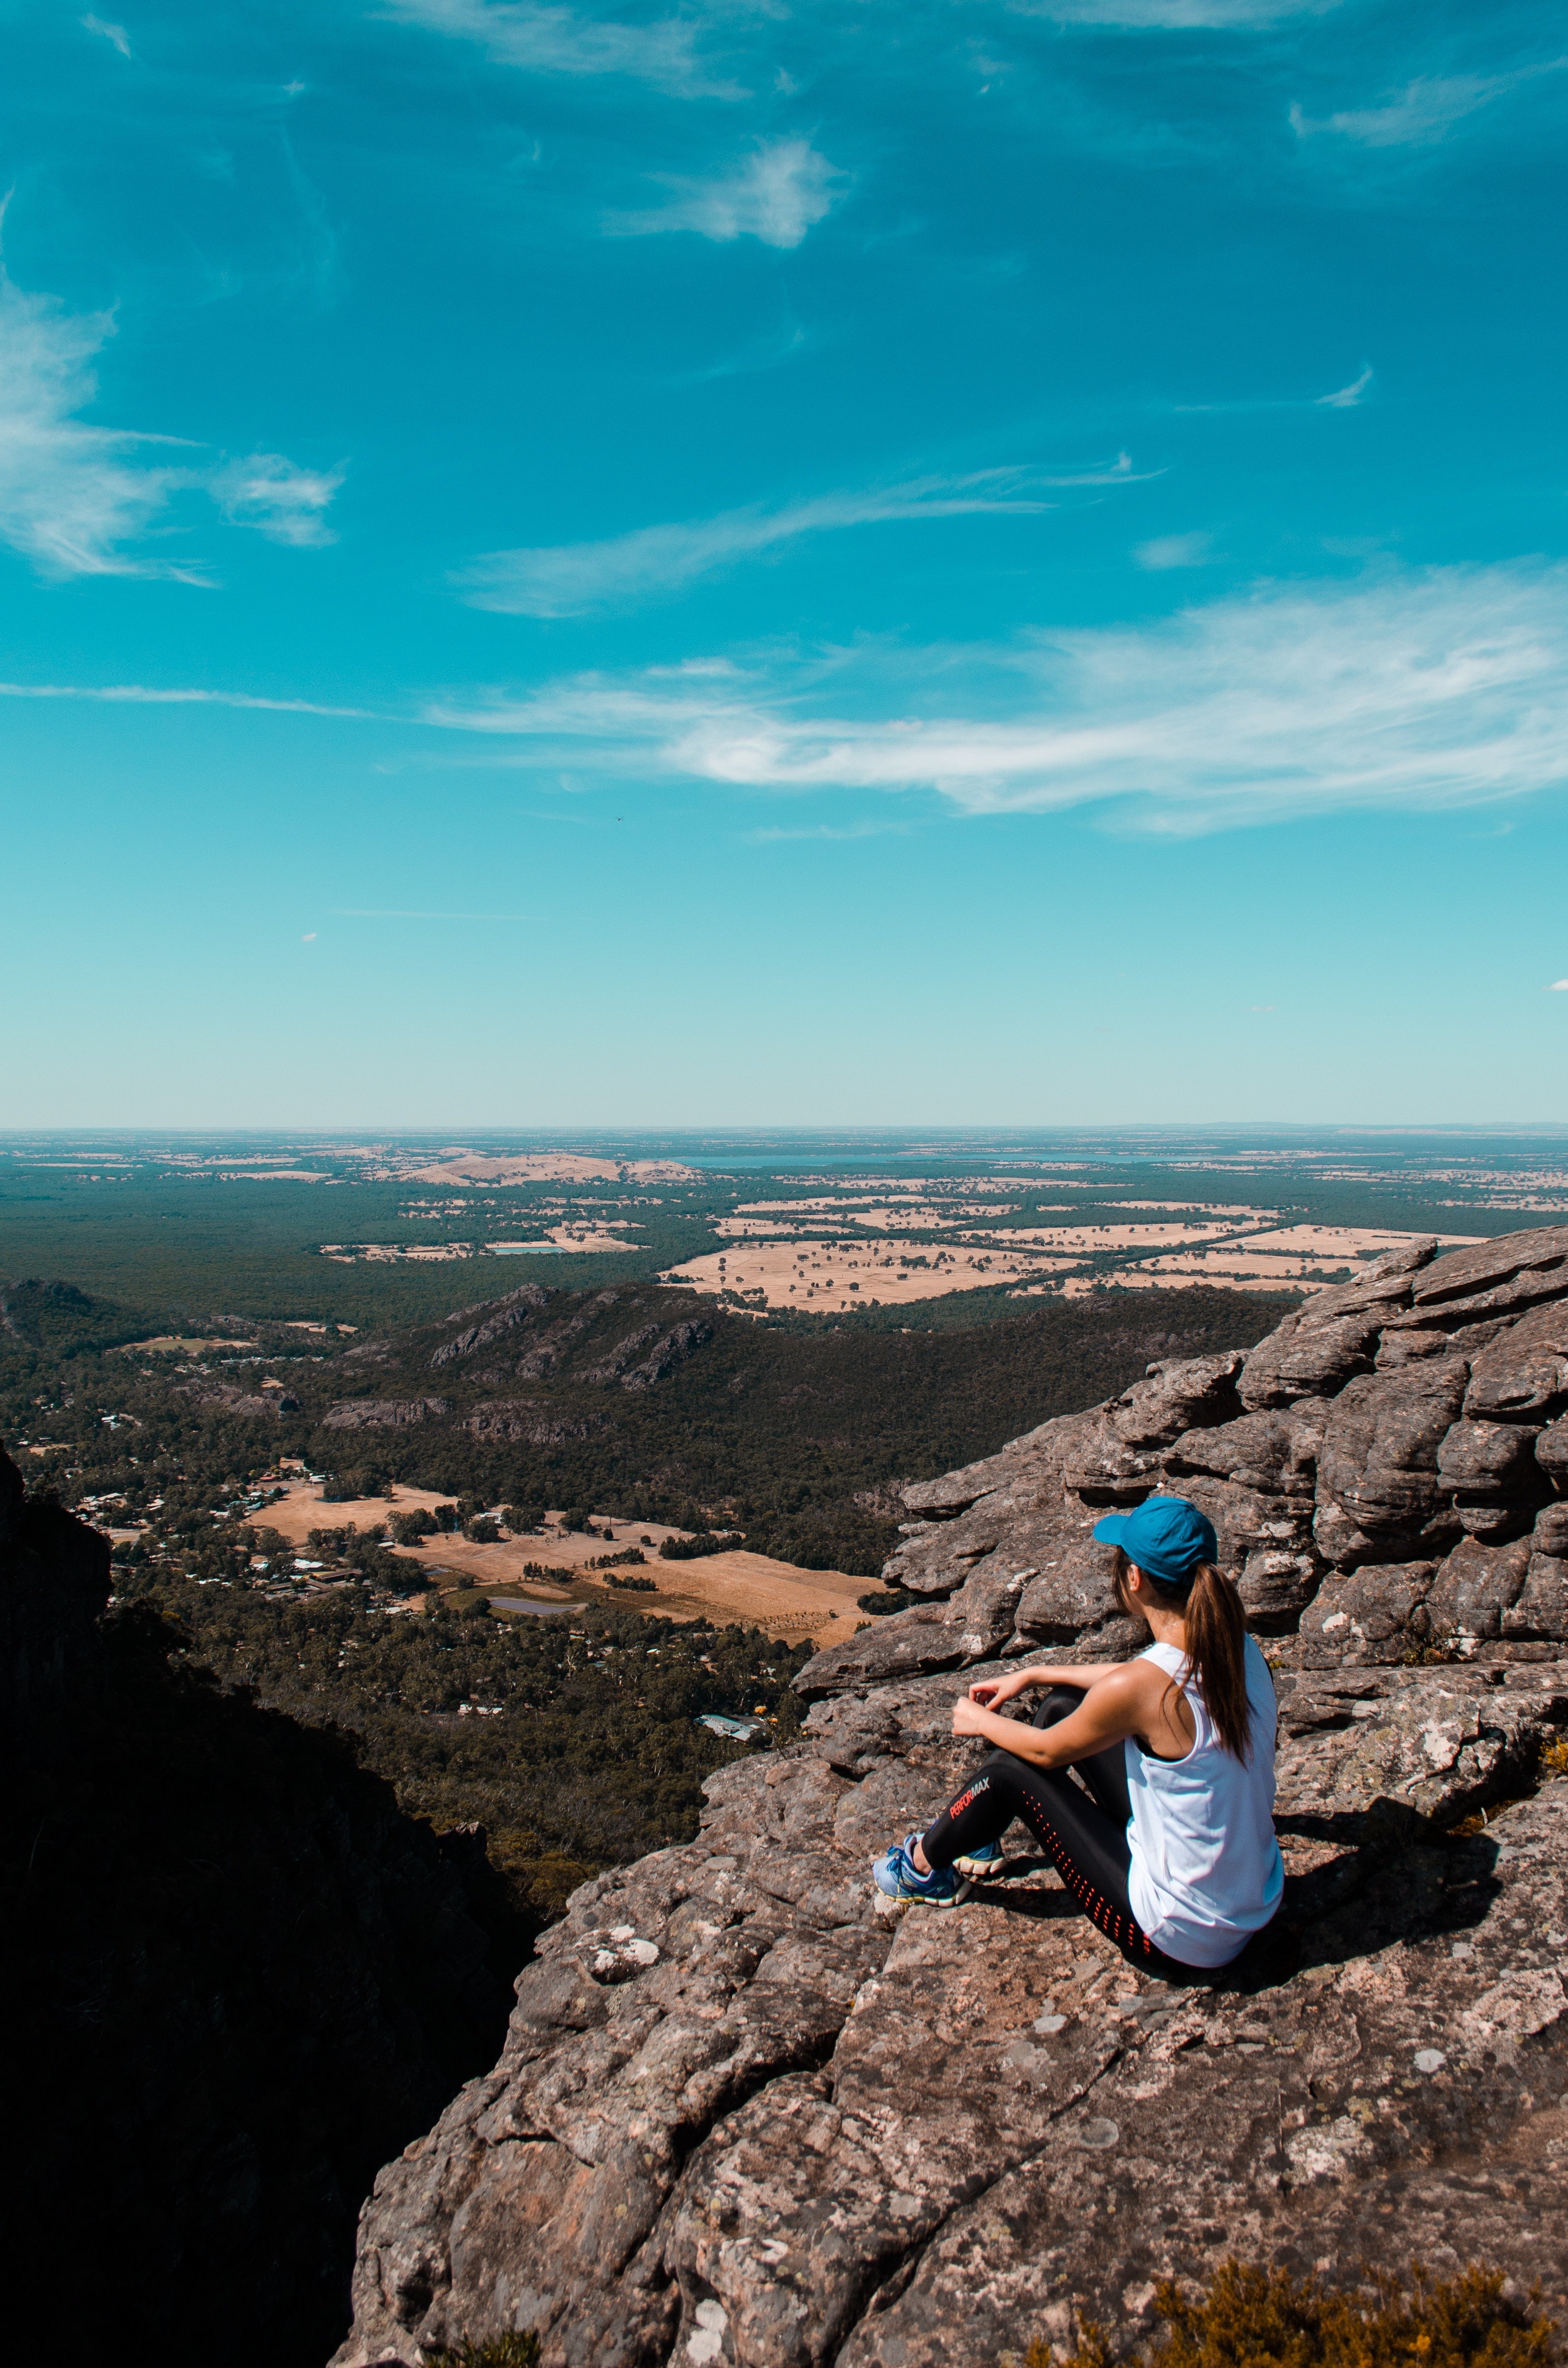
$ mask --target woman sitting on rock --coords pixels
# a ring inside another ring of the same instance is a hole
[[[1101,1520],[1093,1535],[1118,1549],[1113,1588],[1120,1608],[1153,1632],[1153,1643],[1126,1664],[1036,1666],[974,1684],[953,1709],[953,1734],[983,1737],[996,1748],[926,1833],[892,1845],[873,1868],[878,1890],[893,1898],[951,1907],[1002,1861],[1001,1839],[1016,1817],[1027,1824],[1084,1912],[1136,1962],[1212,1969],[1231,1962],[1277,1911],[1284,1870],[1274,1830],[1276,1707],[1272,1679],[1233,1588],[1217,1569],[1217,1533],[1198,1508],[1181,1497],[1152,1496],[1132,1513]],[[1049,1690],[1029,1725],[998,1715],[1001,1705],[1038,1687]]]

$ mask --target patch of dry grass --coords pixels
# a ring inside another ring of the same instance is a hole
[[[1232,2260],[1221,2265],[1206,2294],[1189,2299],[1173,2281],[1160,2284],[1153,2303],[1165,2334],[1149,2352],[1126,2355],[1141,2368],[1548,2368],[1559,2358],[1553,2324],[1540,2315],[1535,2297],[1520,2299],[1503,2272],[1474,2263],[1451,2279],[1435,2279],[1417,2262],[1406,2279],[1392,2272],[1372,2271],[1365,2287],[1348,2293],[1327,2290],[1313,2276],[1298,2281],[1287,2269],[1267,2270]],[[1116,2356],[1103,2329],[1085,2321],[1077,2346],[1060,2368],[1111,2368]],[[1040,2340],[1028,2348],[1025,2368],[1058,2368],[1051,2346]]]

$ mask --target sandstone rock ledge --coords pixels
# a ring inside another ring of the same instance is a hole
[[[585,1885],[523,1975],[502,2060],[380,2177],[361,2220],[353,2328],[336,2368],[413,2368],[428,2347],[537,2326],[550,2368],[733,2362],[739,2368],[922,2368],[999,2360],[1087,2312],[1127,2339],[1142,2328],[1157,2277],[1202,2278],[1229,2252],[1352,2277],[1362,2260],[1492,2260],[1568,2307],[1568,1779],[1551,1773],[1568,1720],[1562,1434],[1568,1400],[1568,1229],[1543,1229],[1434,1261],[1426,1245],[1312,1303],[1248,1356],[1161,1367],[1115,1405],[1040,1430],[965,1474],[905,1492],[918,1522],[897,1574],[937,1598],[817,1658],[801,1680],[818,1697],[798,1747],[739,1762],[710,1781],[701,1837]],[[1102,1507],[1178,1483],[1214,1511],[1279,1668],[1285,1907],[1267,1941],[1226,1975],[1170,1988],[1131,1971],[1040,1867],[949,1914],[878,1904],[867,1876],[873,1849],[929,1816],[974,1755],[947,1734],[955,1673],[1003,1654],[1117,1649],[1088,1525]]]

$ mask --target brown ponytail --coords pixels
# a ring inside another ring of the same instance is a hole
[[[1195,1679],[1221,1744],[1243,1763],[1250,1755],[1251,1714],[1245,1682],[1244,1644],[1246,1630],[1244,1611],[1236,1590],[1217,1567],[1208,1563],[1198,1565],[1188,1588],[1169,1588],[1146,1572],[1142,1574],[1159,1605],[1184,1620],[1187,1660],[1184,1677]],[[1122,1611],[1136,1618],[1136,1607],[1127,1588],[1128,1555],[1118,1548],[1112,1589]]]

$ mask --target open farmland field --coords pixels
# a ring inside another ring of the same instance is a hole
[[[1278,1210],[1218,1204],[1183,1214],[1164,1202],[1051,1224],[1022,1223],[1017,1203],[1002,1203],[986,1221],[984,1201],[923,1199],[903,1205],[835,1206],[823,1197],[816,1226],[802,1229],[803,1204],[779,1204],[796,1223],[781,1233],[753,1207],[716,1221],[727,1247],[669,1269],[664,1280],[730,1296],[742,1306],[843,1315],[860,1305],[900,1307],[959,1292],[1002,1286],[1014,1292],[1076,1298],[1104,1288],[1177,1288],[1192,1283],[1320,1288],[1348,1276],[1358,1264],[1412,1237],[1405,1228],[1278,1224]],[[1445,1231],[1438,1236],[1446,1248],[1476,1237]]]
[[[549,1530],[480,1544],[456,1532],[387,1550],[437,1593],[477,1588],[491,1593],[494,1610],[504,1615],[506,1598],[565,1607],[595,1602],[682,1622],[706,1618],[720,1626],[741,1622],[794,1644],[809,1638],[819,1645],[853,1628],[864,1616],[857,1604],[869,1581],[835,1571],[806,1569],[741,1549],[677,1561],[661,1561],[656,1549],[667,1539],[690,1536],[674,1525],[592,1515],[598,1535],[561,1532],[558,1511],[540,1516]],[[432,1512],[443,1500],[439,1491],[399,1486],[392,1494],[339,1504],[324,1501],[319,1483],[299,1478],[246,1519],[248,1527],[274,1530],[305,1556],[311,1532],[352,1523],[360,1534],[419,1508]],[[633,1545],[647,1549],[647,1561],[628,1575],[652,1584],[653,1592],[623,1587],[621,1572],[592,1569],[594,1563]],[[558,1584],[529,1575],[530,1566],[562,1575]]]
[[[742,1303],[838,1314],[848,1312],[863,1300],[869,1305],[915,1305],[933,1298],[1032,1279],[1058,1264],[1033,1252],[984,1245],[917,1253],[892,1239],[832,1243],[787,1236],[687,1261],[662,1278],[704,1292],[733,1294]]]
[[[418,1324],[529,1279],[551,1290],[670,1280],[773,1321],[833,1324],[849,1315],[916,1326],[1005,1315],[1010,1293],[1075,1300],[1108,1288],[1301,1288],[1338,1279],[1390,1241],[1421,1232],[1456,1242],[1560,1214],[1568,1204],[1568,1142],[1532,1136],[1257,1135],[1132,1131],[984,1136],[585,1137],[561,1142],[484,1135],[464,1142],[308,1135],[197,1139],[128,1135],[0,1137],[0,1283],[49,1276],[147,1313],[146,1334],[189,1338],[212,1315],[369,1327]]]

